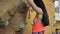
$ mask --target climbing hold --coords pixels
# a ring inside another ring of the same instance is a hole
[[[31,22],[32,25],[35,23]]]
[[[24,29],[25,25],[26,24],[20,24],[20,29]]]
[[[9,21],[5,21],[4,26],[8,27],[7,26],[9,25]]]

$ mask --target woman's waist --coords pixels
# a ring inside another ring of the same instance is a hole
[[[34,28],[41,28],[39,29],[44,28],[45,28],[43,24],[39,23],[41,24],[35,24],[31,27]]]
[[[33,32],[38,32],[46,29],[45,28],[44,26],[33,26],[32,29]]]

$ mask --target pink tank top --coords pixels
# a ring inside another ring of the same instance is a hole
[[[38,23],[36,19],[35,17],[33,21],[34,23],[32,27],[32,32],[39,32],[43,30],[45,30],[45,28],[43,24],[42,23]]]

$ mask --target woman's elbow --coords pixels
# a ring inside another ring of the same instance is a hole
[[[28,4],[31,0],[27,0]]]
[[[33,0],[27,0],[28,3],[33,2]]]

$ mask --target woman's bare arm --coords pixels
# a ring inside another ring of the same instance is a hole
[[[35,3],[34,4],[34,0],[27,0],[27,1],[32,8],[38,13],[40,14],[43,13],[41,8],[37,7]]]

